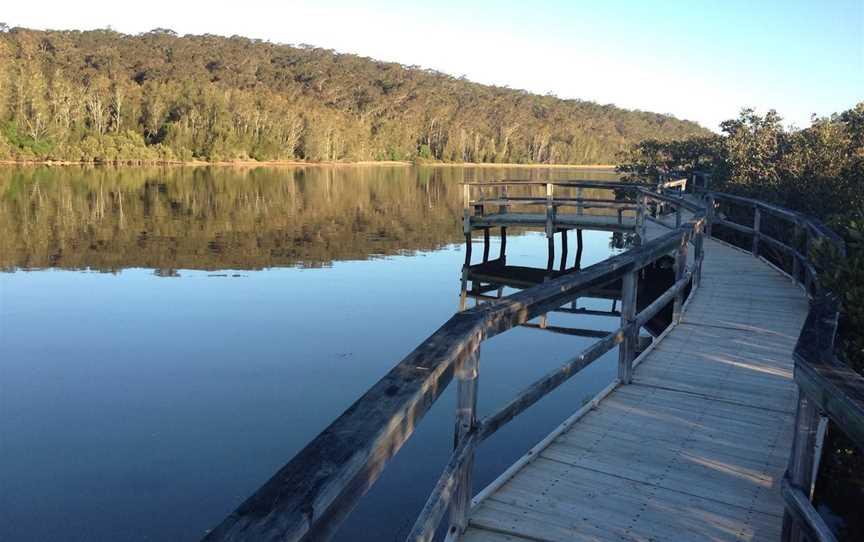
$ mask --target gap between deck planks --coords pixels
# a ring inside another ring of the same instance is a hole
[[[755,541],[779,539],[783,509],[779,486],[789,453],[796,392],[792,378],[792,351],[807,312],[807,298],[789,279],[756,258],[721,243],[707,240],[701,288],[697,290],[680,323],[635,368],[633,384],[616,388],[591,411],[570,426],[498,488],[472,507],[470,527],[460,539],[467,542],[596,540],[706,540]],[[662,225],[650,224],[648,236],[663,233]]]

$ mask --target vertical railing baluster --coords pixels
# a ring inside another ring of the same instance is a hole
[[[789,466],[787,472],[790,484],[803,491],[805,495],[809,495],[812,482],[816,440],[819,418],[814,402],[810,399],[800,389],[795,421],[792,449]],[[783,542],[798,542],[804,540],[804,536],[800,527],[787,510],[783,519],[782,538]]]
[[[552,238],[554,234],[554,217],[555,211],[553,203],[554,193],[553,184],[546,182],[546,234],[548,238]]]
[[[759,257],[759,249],[761,221],[761,212],[759,206],[755,204],[754,209],[754,215],[753,232],[752,247],[751,252],[754,257]]]
[[[467,435],[476,428],[477,420],[476,410],[478,390],[480,350],[478,343],[467,356],[458,362],[455,368],[455,376],[457,380],[457,398],[456,421],[454,441],[454,450]],[[472,449],[468,458],[460,470],[456,480],[456,487],[450,507],[450,521],[449,530],[452,535],[461,535],[467,527],[472,495],[473,461],[474,453]]]
[[[693,278],[693,288],[698,289],[701,284],[702,264],[704,257],[704,223],[696,227],[695,234],[695,243],[694,260],[695,268]]]
[[[638,245],[642,245],[645,241],[647,203],[647,195],[637,195],[637,208],[636,227],[636,231],[638,238]],[[619,217],[620,215],[620,209],[619,211]]]
[[[639,332],[635,324],[638,284],[638,270],[634,270],[622,276],[621,307],[621,327],[625,329],[619,349],[618,378],[622,384],[628,384],[632,381],[633,364]]]
[[[675,283],[681,280],[686,272],[688,253],[689,234],[685,233],[682,237],[676,255],[674,267],[675,277]],[[676,324],[679,323],[682,315],[682,310],[684,295],[684,289],[682,288],[675,294],[673,305],[673,317],[672,321]]]
[[[712,225],[714,220],[715,206],[714,196],[710,192],[707,198],[706,217],[706,228],[705,232],[708,237],[711,237],[712,233]]]
[[[800,253],[801,239],[801,233],[802,229],[799,220],[796,219],[794,225],[794,230],[792,248],[793,246],[792,261],[792,279],[793,283],[798,283],[800,275],[800,263],[798,255]]]
[[[813,290],[813,280],[814,278],[811,273],[812,263],[810,259],[810,249],[811,242],[810,231],[808,227],[804,227],[803,251],[804,261],[810,263],[805,269],[805,290],[809,295]]]
[[[577,214],[581,215],[584,213],[583,192],[583,187],[577,187]]]

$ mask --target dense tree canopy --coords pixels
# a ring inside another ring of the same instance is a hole
[[[440,73],[302,45],[297,47],[235,37],[228,38],[210,35],[180,37],[165,28],[132,37],[111,31],[39,31],[17,28],[0,30],[0,158],[99,161],[154,160],[348,160],[425,159],[461,162],[574,163],[611,163],[617,152],[646,137],[664,140],[709,133],[697,124],[662,115],[478,84]]]

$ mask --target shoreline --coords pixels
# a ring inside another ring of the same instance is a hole
[[[523,168],[571,169],[611,169],[617,167],[613,164],[529,164],[507,163],[473,163],[392,161],[320,162],[290,161],[139,161],[102,162],[100,163],[77,161],[26,160],[28,161],[0,160],[0,166],[53,166],[57,167],[76,166],[103,167],[227,167],[245,168],[268,167],[287,167],[291,168],[306,167],[427,167],[502,168],[510,169]]]

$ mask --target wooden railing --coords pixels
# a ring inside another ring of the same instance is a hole
[[[686,287],[698,288],[703,258],[702,234],[706,223],[702,208],[677,198],[658,193],[654,184],[649,190],[636,186],[641,198],[691,208],[696,216],[657,239],[574,273],[555,278],[502,299],[457,313],[405,358],[204,538],[209,541],[246,540],[328,540],[413,432],[419,422],[455,376],[457,381],[457,407],[454,451],[407,539],[413,541],[430,540],[449,509],[448,535],[457,535],[466,529],[472,493],[472,467],[477,446],[525,410],[611,349],[619,347],[618,378],[589,404],[594,404],[617,385],[631,382],[640,328],[668,304],[673,303],[673,327],[681,317]],[[531,384],[495,413],[479,420],[476,413],[481,342],[570,303],[590,290],[620,278],[622,285],[621,325],[553,371]],[[637,312],[636,301],[640,269],[671,253],[675,255],[675,280],[672,286],[641,311]],[[688,266],[688,253],[692,245],[695,254]],[[586,183],[569,183],[576,188],[590,186]]]
[[[545,208],[545,234],[551,239],[558,227],[556,220],[560,208],[575,208],[575,215],[582,215],[587,209],[604,209],[617,211],[617,223],[622,224],[625,213],[631,214],[635,221],[634,229],[639,235],[639,240],[644,239],[647,198],[639,189],[656,189],[659,185],[647,183],[622,183],[618,181],[594,181],[590,180],[574,181],[516,181],[505,180],[488,182],[466,182],[463,187],[464,207],[463,229],[466,236],[470,236],[474,228],[471,223],[478,218],[486,216],[488,206],[496,207],[499,214],[509,214],[514,207],[541,206]],[[509,190],[515,187],[524,192],[538,186],[545,186],[545,193],[541,195],[512,195]],[[612,197],[593,198],[584,196],[585,189],[602,190],[613,192]],[[561,195],[561,189],[569,189],[572,195]]]
[[[811,502],[817,475],[822,444],[828,419],[860,448],[864,450],[864,378],[839,361],[834,353],[834,341],[837,328],[839,304],[836,296],[822,285],[819,278],[819,263],[812,259],[812,247],[817,244],[829,245],[840,255],[846,254],[842,239],[819,221],[797,212],[754,199],[714,192],[706,192],[709,235],[717,235],[718,229],[727,228],[748,240],[737,246],[784,272],[811,296],[810,310],[794,350],[794,378],[799,390],[793,445],[788,469],[782,482],[782,492],[786,505],[783,529],[783,541],[795,541],[805,539],[832,541],[836,539]]]

